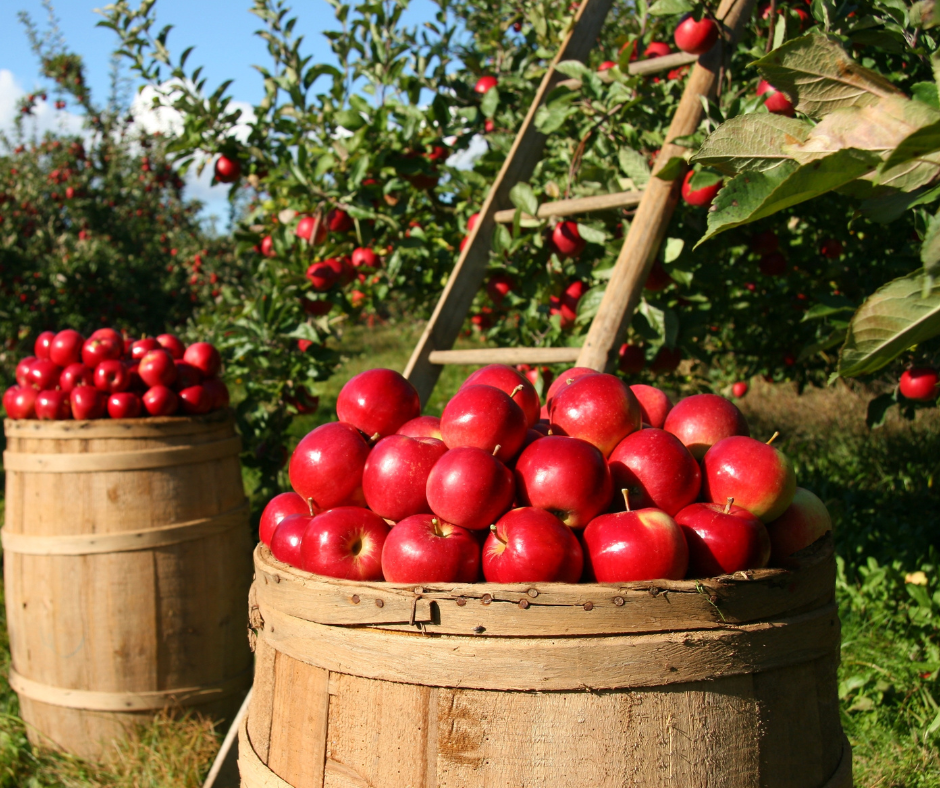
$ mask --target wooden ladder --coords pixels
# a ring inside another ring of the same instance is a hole
[[[603,371],[616,363],[618,343],[631,318],[678,201],[680,180],[666,181],[654,176],[671,158],[683,155],[684,149],[670,141],[696,132],[703,114],[702,97],[712,98],[717,90],[724,49],[721,41],[701,57],[678,53],[634,63],[628,67],[631,74],[649,74],[694,63],[680,101],[652,170],[653,174],[643,192],[626,192],[540,204],[537,218],[559,217],[615,208],[638,206],[596,315],[582,347],[489,348],[452,350],[475,296],[483,284],[489,262],[491,239],[496,223],[512,223],[515,213],[508,195],[515,184],[529,180],[541,156],[547,138],[535,128],[535,114],[551,91],[566,78],[556,67],[565,60],[587,60],[614,0],[582,0],[571,28],[546,73],[504,163],[488,193],[474,227],[404,372],[420,394],[422,404],[426,403],[445,364],[543,364],[570,363]],[[716,16],[722,22],[724,42],[733,46],[752,11],[754,0],[721,0]]]

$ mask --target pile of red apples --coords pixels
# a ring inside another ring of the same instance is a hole
[[[261,517],[260,537],[278,560],[316,574],[352,580],[427,583],[623,582],[706,577],[792,563],[791,557],[831,529],[829,513],[815,494],[797,487],[791,462],[774,446],[750,436],[746,419],[734,404],[715,394],[697,394],[673,404],[663,391],[648,385],[629,386],[616,376],[576,367],[559,375],[548,390],[544,407],[532,383],[513,367],[492,364],[471,374],[438,417],[420,415],[419,394],[399,373],[381,368],[361,373],[345,384],[337,400],[338,421],[319,426],[301,440],[289,461],[292,490],[272,498]]]
[[[5,391],[3,402],[7,417],[12,419],[81,420],[105,418],[123,419],[147,416],[200,415],[229,406],[229,394],[226,386],[217,376],[222,365],[218,350],[208,342],[196,342],[186,347],[179,338],[170,334],[136,340],[125,336],[110,327],[94,331],[87,339],[73,329],[41,332],[34,345],[34,355],[21,359],[16,369],[16,384]]]

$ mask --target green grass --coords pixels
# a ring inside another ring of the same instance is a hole
[[[793,389],[757,384],[741,403],[756,438],[780,431],[779,445],[793,458],[800,484],[822,496],[833,515],[839,559],[837,595],[844,630],[839,688],[844,727],[853,745],[856,785],[860,788],[940,788],[940,640],[940,585],[937,574],[940,533],[940,411],[921,411],[914,423],[891,419],[884,429],[870,433],[864,426],[866,397],[843,386],[823,391],[809,390],[799,397]],[[28,745],[15,698],[4,678],[0,678],[0,788],[79,786],[125,788],[197,788],[210,763],[219,736],[206,721],[195,718],[180,720],[161,719],[116,747],[106,767],[96,767]],[[294,442],[319,423],[334,418],[335,399],[344,381],[361,370],[381,366],[402,370],[419,333],[414,327],[400,326],[349,329],[343,339],[344,364],[332,381],[321,387],[319,412],[296,420],[291,431]],[[470,369],[446,368],[427,411],[437,414]],[[5,676],[9,658],[5,620],[0,627],[0,672]]]

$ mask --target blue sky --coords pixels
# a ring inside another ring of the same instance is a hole
[[[196,46],[187,65],[202,65],[209,89],[227,79],[234,79],[230,92],[237,101],[254,103],[263,96],[261,78],[251,64],[267,65],[269,61],[264,42],[252,33],[261,26],[260,20],[248,11],[252,0],[158,0],[155,7],[159,25],[172,24],[174,28],[169,39],[170,50],[176,55],[188,46]],[[0,5],[0,129],[8,128],[13,118],[15,101],[23,94],[43,85],[37,63],[16,14],[24,9],[39,23],[45,23],[46,13],[39,0],[1,0]],[[115,46],[115,35],[109,30],[95,26],[100,17],[93,9],[105,5],[108,0],[59,0],[54,7],[68,46],[83,57],[93,96],[101,103],[107,97],[110,55]],[[322,31],[333,28],[335,21],[332,7],[324,0],[295,0],[294,5],[298,18],[295,35],[304,35],[304,52],[313,56],[313,62],[335,62]],[[207,181],[192,184],[190,193],[207,202],[209,212],[225,216],[225,186],[210,187]],[[73,129],[79,121],[65,113],[56,113],[49,107],[37,113],[39,127],[59,126]],[[407,19],[412,25],[430,19],[436,7],[428,0],[412,0]]]

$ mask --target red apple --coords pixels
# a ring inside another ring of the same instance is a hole
[[[22,387],[29,386],[29,370],[32,363],[39,359],[34,356],[28,356],[18,362],[15,372],[15,378],[18,385]]]
[[[505,462],[514,457],[522,445],[526,432],[526,417],[520,406],[503,391],[488,385],[464,385],[446,405],[441,416],[441,429],[443,442],[450,448],[473,446],[495,454],[497,458]]]
[[[404,435],[415,438],[424,437],[435,438],[441,440],[442,438],[440,430],[440,418],[433,416],[419,416],[410,420],[404,424],[398,429],[397,434]]]
[[[36,389],[26,386],[13,386],[6,390],[3,399],[3,405],[8,417],[12,419],[27,419],[36,418],[35,405],[39,393]]]
[[[262,239],[258,249],[263,256],[267,258],[272,258],[276,257],[276,252],[273,239],[271,235],[267,235]]]
[[[697,21],[690,15],[686,15],[676,28],[674,36],[676,44],[680,50],[690,54],[701,55],[709,51],[718,39],[719,29],[711,18],[705,17]]]
[[[145,338],[136,341],[131,345],[130,352],[131,359],[140,362],[149,351],[158,349],[164,347],[154,338]]]
[[[634,384],[630,388],[640,405],[642,421],[652,427],[657,428],[663,428],[666,419],[673,406],[668,396],[659,388],[643,384]]]
[[[587,244],[581,237],[578,229],[577,222],[571,221],[560,221],[555,226],[552,232],[551,239],[560,257],[564,258],[575,257],[579,256]]]
[[[795,475],[789,459],[780,451],[769,445],[748,437],[736,436],[719,441],[706,453],[702,463],[703,474],[702,495],[705,500],[720,504],[730,498],[734,498],[735,502],[765,522],[769,522],[782,515],[793,499],[796,487]]]
[[[644,368],[646,364],[645,354],[642,348],[636,345],[629,344],[625,343],[620,347],[619,352],[618,369],[625,374],[632,375],[639,374]]]
[[[229,407],[230,401],[230,395],[226,384],[221,380],[217,378],[211,378],[204,380],[201,384],[209,399],[210,403],[210,410],[216,410]]]
[[[551,426],[553,434],[578,438],[586,441],[597,447],[605,457],[609,456],[615,446],[629,434],[641,428],[642,420],[640,405],[637,399],[627,386],[617,377],[607,374],[596,374],[582,377],[561,390],[554,396],[551,408]]]
[[[160,346],[167,350],[173,359],[182,359],[185,351],[185,345],[175,335],[167,334],[157,335],[156,339]]]
[[[179,405],[179,399],[176,393],[166,386],[160,385],[150,387],[142,397],[142,403],[147,412],[153,416],[171,416],[177,412]]]
[[[290,459],[289,478],[294,491],[306,500],[311,499],[314,509],[320,511],[339,506],[365,506],[362,484],[364,466],[370,450],[367,442],[353,425],[342,422],[334,422],[319,426],[308,434],[299,442]]]
[[[426,492],[428,476],[437,461],[443,456],[447,449],[442,441],[434,438],[415,438],[397,434],[384,437],[375,444],[364,465],[362,485],[367,506],[383,518],[398,521],[417,514],[431,514]]]
[[[300,568],[316,574],[350,580],[375,581],[383,579],[381,560],[384,543],[389,533],[389,527],[382,518],[373,512],[363,508],[343,506],[331,509],[316,516],[308,524],[302,539]]]
[[[515,470],[517,499],[521,504],[541,508],[556,514],[567,526],[579,528],[587,525],[590,520],[607,509],[611,501],[613,489],[609,470],[603,456],[595,446],[580,439],[553,435],[538,440],[529,445],[517,460]]]
[[[39,392],[36,398],[34,407],[36,415],[40,420],[66,420],[72,418],[69,394],[58,390],[45,390]]]
[[[212,401],[209,394],[201,384],[197,384],[180,390],[178,394],[180,404],[184,413],[188,415],[202,415],[208,413],[212,407]]]
[[[672,517],[659,509],[644,509],[602,515],[592,520],[583,533],[588,576],[602,583],[640,582],[650,580],[679,580],[685,576],[689,559],[688,548],[682,531]]]
[[[721,396],[712,394],[700,394],[687,397],[672,408],[666,417],[663,428],[677,437],[689,450],[696,459],[700,460],[712,445],[727,437],[734,436],[749,436],[749,430],[746,420],[741,412],[733,403]]]
[[[221,358],[217,349],[211,344],[207,342],[196,342],[188,347],[185,352],[183,357],[183,361],[197,368],[206,377],[213,377],[217,375],[221,368]]]
[[[491,528],[491,532],[484,545],[482,560],[484,576],[487,582],[504,583],[555,582],[576,583],[581,577],[584,559],[581,546],[573,532],[551,513],[535,507],[525,507],[511,510],[501,517]]]
[[[691,169],[686,175],[683,181],[681,189],[681,194],[685,202],[689,205],[695,207],[700,207],[709,206],[724,184],[722,179],[711,185],[692,190],[690,183],[695,174]]]
[[[38,359],[29,366],[28,383],[34,388],[41,391],[54,389],[58,384],[60,379],[62,370],[50,360],[46,359]]]
[[[765,80],[761,80],[758,85],[756,92],[757,97],[766,95],[764,103],[770,113],[793,117],[795,113],[795,107],[785,94],[780,92]]]
[[[660,429],[651,428],[636,432],[626,437],[613,451],[608,461],[614,490],[623,490],[629,497],[629,509],[657,508],[672,516],[696,500],[701,487],[701,473],[697,462],[684,445],[673,435]],[[619,500],[615,494],[614,503]]]
[[[73,363],[63,369],[59,378],[59,388],[64,392],[69,393],[78,386],[94,386],[94,373],[81,363]]]
[[[795,563],[789,558],[795,553],[811,545],[832,529],[831,517],[825,505],[818,497],[808,490],[797,486],[792,502],[781,516],[767,524],[771,547],[770,566],[790,567]]]
[[[407,518],[396,524],[387,537],[382,550],[382,570],[386,581],[398,583],[476,583],[480,573],[481,553],[480,546],[473,534],[466,529],[440,520],[432,514],[418,514]]]
[[[740,381],[733,384],[732,389],[732,393],[735,398],[741,398],[745,396],[749,390],[749,386],[747,382]]]
[[[284,516],[277,525],[270,537],[270,549],[276,559],[297,568],[301,567],[301,549],[303,538],[307,528],[314,518],[306,512]]]
[[[392,370],[378,368],[363,372],[355,376],[344,385],[339,394],[336,406],[338,419],[353,425],[373,439],[394,434],[405,423],[420,415],[420,401],[417,391],[402,375]]]
[[[107,402],[107,408],[109,416],[115,419],[136,418],[140,416],[142,409],[140,397],[136,393],[126,391],[111,394]]]
[[[107,404],[107,397],[104,392],[87,385],[81,385],[71,390],[69,397],[73,418],[80,420],[86,420],[102,418],[106,414]]]
[[[201,384],[204,377],[200,369],[182,360],[178,360],[174,362],[176,369],[176,388],[181,389]]]
[[[598,67],[597,71],[602,72],[608,70],[617,66],[618,64],[613,61],[603,61]]]
[[[355,249],[351,256],[351,265],[356,268],[376,268],[379,259],[375,252],[370,248],[364,248],[360,247]]]
[[[564,388],[571,384],[576,380],[587,375],[598,374],[596,370],[584,367],[574,367],[568,369],[556,377],[550,386],[545,398],[545,406],[550,410],[554,398],[560,389]]]
[[[118,345],[123,356],[124,348],[124,338],[121,333],[112,328],[101,328],[94,331],[89,337],[89,339],[98,340],[103,340],[114,343]]]
[[[666,42],[652,41],[644,51],[643,56],[647,59],[651,59],[671,54],[671,49]]]
[[[539,420],[539,411],[541,406],[538,395],[533,384],[522,374],[508,365],[500,364],[491,364],[475,371],[462,383],[461,388],[473,385],[487,385],[499,389],[507,394],[521,407],[526,418],[527,428],[532,426]]]
[[[716,503],[695,503],[685,508],[676,515],[676,520],[681,526],[689,548],[689,576],[695,578],[708,577],[764,567],[768,563],[771,547],[767,531],[760,519],[742,507],[734,506],[730,497],[724,505]]]
[[[82,350],[84,339],[80,333],[72,329],[66,329],[56,334],[49,348],[49,359],[58,366],[63,368],[81,361]]]
[[[474,91],[480,94],[484,94],[491,89],[496,87],[498,83],[498,79],[494,76],[490,75],[486,75],[479,78],[474,87]]]
[[[273,534],[280,523],[287,517],[291,515],[310,515],[309,508],[307,502],[294,492],[285,492],[274,496],[267,504],[261,516],[259,526],[259,540],[270,547]]]
[[[936,399],[940,390],[938,383],[938,373],[936,369],[931,367],[916,367],[904,371],[900,377],[899,388],[901,395],[908,399],[919,401],[927,401]]]
[[[327,229],[331,232],[341,233],[350,231],[354,226],[353,220],[346,211],[339,208],[334,208],[327,213],[326,220]]]
[[[836,259],[842,256],[844,249],[842,242],[834,238],[829,238],[822,242],[819,250],[821,255],[829,259]]]
[[[131,377],[126,365],[121,360],[107,360],[101,362],[94,371],[94,385],[100,391],[112,394],[125,391],[130,387]]]
[[[497,272],[492,275],[487,282],[486,289],[488,295],[495,305],[500,306],[505,298],[515,287],[515,283],[512,277],[503,272]]]
[[[220,183],[227,184],[234,183],[239,177],[241,173],[241,165],[237,158],[231,158],[222,154],[216,161],[214,167],[215,179]]]
[[[338,277],[338,271],[330,263],[335,261],[331,259],[329,260],[316,262],[310,265],[306,272],[306,277],[313,287],[316,292],[325,292],[329,290],[337,283]]]
[[[49,331],[44,331],[39,334],[34,344],[34,353],[36,358],[42,360],[50,360],[50,354],[51,344],[55,337],[55,332]]]
[[[178,373],[176,365],[170,352],[165,349],[148,351],[140,361],[137,371],[144,384],[149,387],[158,386],[170,387],[176,382]]]
[[[123,355],[123,340],[117,341],[109,337],[95,337],[94,335],[84,342],[82,349],[82,362],[91,369],[95,369],[101,362],[109,360],[119,360]]]
[[[515,491],[515,484],[512,472],[501,462],[485,450],[474,447],[461,447],[448,450],[437,462],[428,475],[426,489],[427,500],[431,509],[441,520],[473,530],[486,529],[511,507]]]

